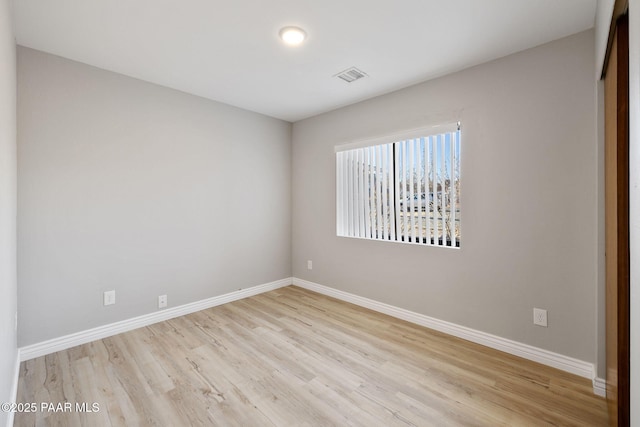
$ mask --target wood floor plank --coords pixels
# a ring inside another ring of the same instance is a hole
[[[290,286],[23,362],[20,369],[18,400],[24,403],[73,403],[74,411],[41,411],[15,414],[15,426],[350,426],[531,426],[542,425],[597,426],[608,424],[605,400],[594,395],[589,381],[570,374],[306,290]],[[75,411],[75,403],[87,404],[98,403],[100,412]]]

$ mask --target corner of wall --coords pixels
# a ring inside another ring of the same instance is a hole
[[[605,195],[604,179],[604,82],[600,79],[596,84],[596,134],[597,154],[596,158],[597,164],[597,204],[596,208],[597,214],[597,243],[596,247],[595,260],[597,268],[596,287],[596,350],[595,348],[596,356],[596,376],[604,377],[606,373],[606,331],[605,318],[606,320],[605,289],[606,276],[605,267],[605,222],[604,193]]]
[[[19,367],[19,356],[16,340],[15,316],[17,303],[16,255],[16,130],[16,112],[17,108],[16,97],[16,48],[12,20],[12,2],[8,0],[0,0],[0,7],[0,338],[0,377],[7,380],[0,384],[0,402],[15,400],[17,388],[17,371]],[[13,413],[0,411],[0,424],[6,421],[7,425],[11,425],[13,421]]]
[[[630,328],[631,332],[630,347],[631,368],[630,377],[630,402],[640,402],[640,365],[634,362],[640,361],[640,125],[640,0],[629,0],[629,50],[630,54],[629,63],[630,91],[629,95],[630,151],[630,255]],[[630,424],[634,426],[640,425],[640,405],[632,404],[630,410]]]
[[[16,355],[14,365],[14,374],[12,379],[10,397],[9,402],[13,403],[17,402],[17,395],[18,389],[19,377],[21,358],[19,348],[16,352]],[[6,413],[7,415],[7,427],[13,426],[15,413],[16,412],[10,411]]]

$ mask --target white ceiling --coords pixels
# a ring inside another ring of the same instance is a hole
[[[116,0],[14,0],[14,7],[17,43],[102,68],[289,121],[295,121],[382,94],[594,27],[596,0]],[[285,25],[298,25],[307,31],[309,40],[302,46],[294,48],[283,45],[278,38],[278,30]],[[353,65],[367,73],[368,77],[349,84],[332,76]]]

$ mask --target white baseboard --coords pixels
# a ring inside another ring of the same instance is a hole
[[[469,328],[383,303],[308,281],[293,277],[294,285],[348,302],[432,329],[470,341],[514,355],[584,377],[594,381],[594,393],[598,394],[595,387],[595,368],[593,364],[546,350]]]
[[[594,394],[595,394],[602,397],[606,397],[606,380],[602,378],[596,376],[593,380],[593,384]]]
[[[10,394],[10,402],[14,403],[17,402],[17,392],[18,388],[20,365],[21,359],[20,352],[19,348],[16,354],[16,358],[14,368],[14,373],[11,391]],[[15,414],[12,410],[7,413],[7,422],[6,427],[12,427],[14,424],[14,418]]]
[[[348,302],[473,342],[587,378],[592,379],[594,393],[603,397],[606,392],[605,380],[595,377],[593,364],[556,353],[441,320],[315,283],[294,277],[287,278],[195,302],[171,308],[83,331],[19,348],[12,394],[16,397],[20,362],[48,354],[159,322],[188,314],[287,286],[291,284]]]
[[[292,278],[286,278],[280,280],[243,289],[218,296],[162,310],[137,317],[52,339],[20,348],[20,360],[24,361],[104,338],[159,322],[188,314],[276,289],[292,284]]]

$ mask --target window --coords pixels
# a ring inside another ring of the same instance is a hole
[[[353,144],[336,148],[337,208],[337,235],[340,236],[448,247],[460,247],[461,238],[460,217],[460,158],[461,146],[460,129],[459,124],[434,127],[427,131],[413,131],[397,138],[387,137],[385,143],[374,145],[379,140]]]

